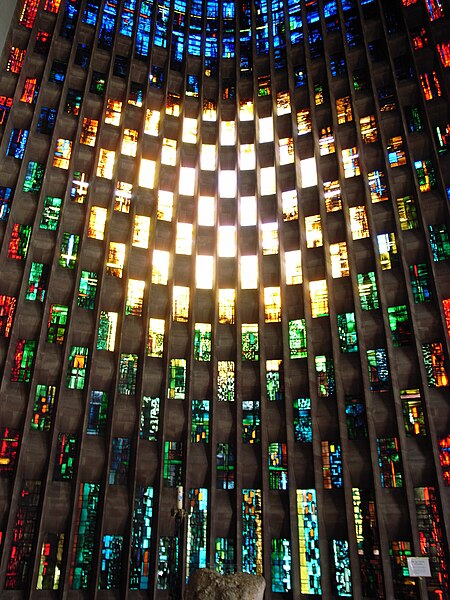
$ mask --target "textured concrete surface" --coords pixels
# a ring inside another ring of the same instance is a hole
[[[17,4],[17,0],[0,0],[0,54],[3,49],[14,11]]]
[[[244,573],[237,573],[233,575],[227,575],[223,576],[212,570],[208,569],[200,569],[191,575],[185,594],[185,600],[263,600],[266,583],[263,577]]]

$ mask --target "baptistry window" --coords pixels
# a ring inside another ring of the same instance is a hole
[[[234,146],[236,142],[236,125],[235,121],[221,121],[220,130],[220,144],[224,146]]]
[[[442,469],[442,473],[445,484],[448,486],[450,485],[450,435],[439,439],[439,454],[440,464]]]
[[[241,338],[242,346],[242,360],[252,360],[256,361],[259,360],[259,337],[258,324],[247,324],[243,323],[242,326],[242,334]]]
[[[11,132],[9,141],[6,152],[6,155],[14,158],[21,159],[23,158],[25,152],[29,131],[25,129],[17,129],[13,128]]]
[[[371,198],[372,202],[375,203],[383,201],[388,200],[387,183],[386,185],[385,175],[383,171],[376,170],[368,173],[367,177],[370,190]]]
[[[351,100],[349,96],[347,96],[342,98],[336,99],[336,108],[337,118],[338,124],[344,124],[353,120]]]
[[[88,237],[99,240],[103,240],[104,238],[105,227],[107,218],[107,210],[108,209],[96,206],[92,206],[88,226]]]
[[[256,163],[255,148],[255,144],[240,144],[240,170],[255,170]],[[212,154],[213,158],[211,165],[215,165],[215,146],[211,146],[214,149]],[[202,151],[205,146],[204,144],[202,147]],[[214,170],[214,166],[213,168],[208,170]]]
[[[6,67],[6,71],[16,74],[20,74],[25,59],[26,51],[25,49],[21,49],[17,47],[11,46],[9,52],[9,56]]]
[[[252,121],[254,118],[254,109],[253,100],[244,98],[240,100],[239,107],[239,121]]]
[[[274,138],[273,116],[266,117],[260,118],[259,117],[258,138],[259,143],[264,143],[273,142]]]
[[[398,251],[394,232],[385,234],[381,234],[377,236],[378,250],[379,254],[379,258],[382,270],[387,270],[391,269],[397,265],[399,259],[398,255]]]
[[[113,437],[112,441],[110,465],[108,479],[108,485],[126,485],[128,477],[130,456],[130,439],[123,437]]]
[[[405,431],[407,436],[427,436],[423,406],[419,389],[406,389],[404,390],[400,390],[400,396],[402,403],[402,408]]]
[[[419,264],[414,264],[409,266],[410,278],[414,301],[415,303],[426,302],[430,302],[432,295],[432,286],[428,267],[424,262]]]
[[[345,178],[349,178],[354,177],[360,175],[359,155],[357,147],[342,150],[342,159],[344,171]]]
[[[192,400],[191,423],[191,443],[198,444],[203,442],[207,444],[209,441],[209,407],[210,403],[209,400]]]
[[[150,233],[150,228],[151,222],[150,217],[143,215],[135,215],[134,220],[133,232],[132,239],[132,246],[137,248],[148,249],[148,245]]]
[[[66,387],[70,389],[80,390],[84,390],[87,366],[87,362],[89,351],[88,347],[72,346],[69,354],[66,378]]]
[[[137,372],[138,366],[138,355],[132,354],[120,353],[119,366],[118,393],[126,395],[134,395],[136,392]]]
[[[150,189],[154,189],[155,175],[156,165],[155,161],[143,158],[142,157],[140,161],[139,176],[139,186]]]
[[[97,350],[104,350],[113,352],[115,348],[118,317],[118,312],[105,311],[101,310],[100,315],[98,329],[97,346]]]
[[[136,157],[138,137],[138,132],[133,129],[129,129],[125,128],[123,132],[123,136],[121,152],[122,154],[127,156]]]
[[[291,190],[282,192],[281,197],[283,216],[283,220],[285,221],[298,220],[298,205],[297,194],[296,190]]]
[[[84,308],[92,310],[94,309],[97,286],[97,273],[83,270],[81,272],[77,301],[77,305],[81,308]]]
[[[266,389],[267,399],[270,401],[282,401],[283,397],[283,368],[282,361],[277,359],[266,360]]]
[[[69,310],[66,305],[52,304],[50,307],[49,316],[47,326],[47,342],[52,343],[63,344],[66,330]]]
[[[163,138],[161,153],[161,164],[172,166],[176,166],[177,150],[177,140],[167,138]]]
[[[393,488],[402,487],[403,483],[401,465],[399,453],[399,446],[397,438],[393,437],[394,438],[377,438],[377,442],[378,462],[380,470],[381,484],[382,488]]]
[[[332,127],[329,126],[321,129],[319,140],[319,147],[320,155],[324,156],[335,152],[335,141],[333,132]]]
[[[419,75],[421,85],[425,98],[425,100],[429,101],[437,98],[442,95],[442,90],[440,82],[436,71],[432,71],[430,72],[426,72]]]
[[[212,289],[214,280],[214,257],[205,255],[197,255],[196,260],[196,268],[195,272],[196,276],[196,289]]]
[[[262,196],[272,195],[276,193],[276,176],[275,167],[265,167],[260,169],[260,188]]]
[[[179,358],[170,359],[169,372],[169,376],[168,399],[184,400],[186,396],[186,360]]]
[[[294,163],[294,145],[293,138],[283,138],[279,140],[280,165],[285,165],[289,164]]]
[[[434,343],[422,344],[422,350],[425,369],[427,376],[427,382],[429,387],[447,387],[449,383],[449,379],[446,370],[446,363],[442,342],[432,342]]]
[[[32,29],[38,10],[39,0],[25,0],[21,11],[19,17],[19,23],[28,28]]]
[[[242,227],[251,226],[256,226],[257,222],[257,204],[255,196],[241,196],[239,206],[240,204],[240,224]]]
[[[321,444],[323,483],[324,489],[333,489],[343,487],[343,475],[342,460],[341,447],[339,443],[326,441],[322,441]]]
[[[70,269],[74,269],[76,264],[79,242],[80,240],[79,235],[74,234],[65,232],[62,237],[60,255],[58,263],[61,267]]]
[[[350,275],[348,259],[348,254],[346,241],[330,245],[331,274],[333,278],[347,277]]]
[[[93,147],[95,146],[98,127],[98,122],[96,119],[92,119],[85,117],[83,121],[82,129],[80,137],[80,143],[86,145]]]
[[[66,139],[58,138],[56,142],[56,146],[54,154],[53,162],[53,166],[56,167],[67,170],[69,166],[72,150],[73,142]]]
[[[414,167],[416,171],[418,181],[421,192],[426,192],[436,188],[437,186],[437,181],[435,169],[431,160],[414,161]]]
[[[411,343],[411,329],[409,317],[406,305],[388,307],[388,318],[394,347],[398,347],[407,345]]]
[[[341,352],[345,353],[358,352],[358,341],[356,325],[355,314],[354,312],[349,312],[343,313],[337,315],[338,332]]]
[[[243,499],[242,504],[242,568],[243,572],[258,575],[262,575],[263,569],[263,550],[262,527],[262,493],[260,489],[243,489],[242,492]]]
[[[44,201],[43,209],[40,222],[40,228],[43,229],[54,231],[57,229],[59,221],[62,203],[62,199],[54,197],[47,196]]]
[[[26,300],[44,302],[49,274],[49,267],[41,263],[32,262],[31,265],[28,282],[26,296]]]
[[[287,461],[287,448],[285,443],[279,443],[275,442],[268,445],[268,458],[269,480],[269,489],[274,490],[288,490]]]
[[[235,478],[234,470],[235,472],[235,459],[232,445],[225,443],[218,443],[216,453],[216,489],[234,489],[235,485],[234,477]]]
[[[261,239],[262,251],[263,255],[267,255],[278,254],[279,246],[278,223],[263,223],[261,226]]]
[[[307,333],[305,319],[289,320],[288,327],[290,359],[307,358]]]
[[[77,436],[69,433],[59,433],[57,443],[53,476],[53,481],[69,481],[73,478],[74,470],[74,463],[76,459],[77,441]]]
[[[326,210],[328,212],[334,212],[342,210],[342,206],[341,189],[339,180],[332,181],[323,182],[324,197]]]
[[[359,396],[345,395],[345,412],[348,438],[349,440],[366,439],[368,435],[367,428],[367,423],[365,406],[363,401]]]
[[[217,252],[219,257],[232,257],[236,256],[237,249],[236,226],[220,226],[218,232],[217,248]]]
[[[53,410],[56,394],[56,387],[54,386],[43,384],[37,384],[34,399],[33,410],[30,425],[30,430],[49,431],[51,426]]]
[[[147,355],[152,357],[161,358],[163,357],[164,345],[164,341],[165,323],[164,319],[150,318],[149,320],[149,324],[147,342]]]
[[[89,403],[89,410],[88,423],[86,429],[86,434],[89,435],[102,436],[105,434],[108,411],[108,394],[103,391],[91,391]]]
[[[240,267],[241,285],[242,289],[256,289],[258,281],[258,256],[240,256]]]
[[[102,148],[101,147],[98,161],[97,172],[97,177],[103,177],[108,179],[112,179],[115,162],[115,153],[116,152]]]
[[[443,224],[433,225],[429,225],[430,235],[430,244],[434,262],[438,262],[450,258],[450,242],[447,229],[447,225]]]
[[[152,267],[152,283],[157,284],[163,285],[167,285],[168,281],[169,265],[170,260],[170,256],[169,252],[155,249],[153,252]]]
[[[322,591],[321,584],[321,576],[320,553],[318,542],[319,538],[317,502],[315,489],[298,489],[296,492],[297,502],[298,534],[300,553],[300,588],[302,594],[320,595]]]
[[[138,316],[138,317],[142,316],[142,312],[144,296],[145,286],[145,281],[133,279],[129,279],[128,282],[126,302],[125,313],[127,315]]]
[[[358,206],[349,208],[350,218],[350,225],[352,233],[352,239],[355,240],[370,237],[366,211],[365,206]]]
[[[301,160],[300,162],[301,180],[301,188],[307,188],[312,187],[317,185],[317,179],[316,162],[314,157],[309,158]]]
[[[157,219],[165,221],[170,222],[172,221],[174,196],[173,192],[161,190],[158,191],[157,215]]]
[[[403,147],[403,138],[400,136],[396,136],[388,139],[387,149],[388,159],[391,168],[400,166],[406,164],[406,153]]]
[[[306,244],[307,248],[314,248],[319,247],[323,245],[323,236],[320,215],[313,215],[305,218],[305,224]]]
[[[260,402],[257,400],[242,400],[242,442],[251,444],[256,443],[260,443]]]
[[[122,181],[118,181],[116,185],[116,189],[114,193],[114,211],[121,212],[128,214],[130,212],[130,208],[132,195],[132,184],[127,183]]]
[[[186,322],[188,321],[189,313],[189,308],[190,288],[183,286],[173,286],[173,318],[175,321]]]
[[[30,161],[27,166],[26,172],[23,184],[23,192],[29,192],[36,193],[40,192],[45,170],[45,166],[42,164],[34,161]]]
[[[32,227],[27,225],[23,225],[15,223],[12,230],[7,256],[11,259],[20,260],[25,260],[27,256],[29,248],[31,235]]]
[[[302,283],[302,274],[301,253],[300,249],[291,251],[285,252],[285,267],[286,285],[296,285]]]
[[[206,171],[215,171],[216,167],[216,146],[212,144],[201,144],[200,162],[200,166],[201,170]],[[242,153],[242,146],[241,151]]]
[[[211,332],[212,328],[211,324],[207,323],[195,323],[194,332],[194,360],[203,361],[211,361]]]
[[[376,124],[376,120],[374,115],[370,115],[365,117],[360,117],[360,130],[362,139],[364,143],[373,143],[378,141],[378,132]]]
[[[369,375],[370,390],[374,392],[385,392],[389,390],[390,377],[387,359],[387,351],[383,348],[379,348],[377,349],[373,349],[367,350],[367,356]]]
[[[83,99],[82,93],[76,90],[69,88],[67,93],[66,102],[64,108],[64,112],[78,116],[80,112],[81,108],[82,99]]]
[[[373,271],[363,274],[358,274],[358,289],[362,310],[374,310],[379,308],[379,303],[375,273]]]
[[[74,171],[70,193],[70,197],[73,202],[80,204],[84,204],[88,193],[89,184],[86,180],[86,174],[79,171]]]
[[[26,78],[23,89],[22,95],[20,101],[25,103],[32,104],[36,103],[37,98],[40,88],[37,78]],[[0,120],[1,124],[5,123],[11,107],[13,100],[12,98],[2,97],[1,110],[3,116]],[[45,109],[48,111],[48,115],[53,117],[53,121],[51,129],[53,129],[56,116],[56,109]],[[42,110],[47,107],[43,107]]]
[[[223,401],[234,402],[235,398],[235,363],[232,361],[218,361],[217,371],[218,369],[217,382],[217,395],[218,401]]]
[[[215,122],[217,119],[217,102],[211,99],[204,99],[203,104],[203,120],[206,121]],[[241,105],[245,114],[247,104],[251,104],[247,108],[252,114],[253,108],[252,104],[250,100],[249,103],[242,99]],[[241,120],[248,120],[244,118],[241,118]]]
[[[29,383],[31,380],[35,355],[36,351],[37,342],[34,340],[18,339],[11,367],[10,382],[22,382]]]
[[[107,274],[115,277],[122,278],[123,274],[123,270],[125,261],[126,248],[125,244],[116,242],[110,242],[109,247],[107,260],[106,265],[106,272]]]
[[[123,102],[119,100],[111,98],[108,98],[107,103],[104,122],[108,124],[113,125],[118,127],[120,124],[122,109]]]
[[[12,296],[0,295],[0,336],[7,338],[9,337],[12,325],[14,314],[16,307],[17,299]]]
[[[196,184],[196,172],[195,168],[187,167],[180,167],[179,190],[179,194],[190,196],[194,195]],[[227,197],[234,198],[236,193],[236,173],[233,171],[221,171],[219,175],[219,189],[223,190],[224,194],[219,194],[223,197]],[[231,177],[231,187],[227,181],[227,177]],[[223,195],[228,193],[232,195]]]
[[[312,318],[316,318],[324,316],[328,316],[328,298],[327,285],[326,280],[320,280],[316,281],[309,281],[310,292],[311,306]]]
[[[152,109],[147,109],[145,115],[144,130],[144,134],[153,136],[157,137],[159,135],[160,123],[160,111]]]
[[[235,309],[236,291],[233,289],[219,288],[218,295],[218,319],[219,323],[226,324],[234,324],[235,320]]]
[[[315,358],[315,364],[318,398],[330,398],[334,397],[336,389],[335,375],[333,358],[326,355],[317,355]]]
[[[264,290],[265,323],[276,322],[281,322],[281,296],[279,287],[265,287]]]

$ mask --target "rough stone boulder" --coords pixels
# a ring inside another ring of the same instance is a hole
[[[244,573],[238,573],[231,575],[220,575],[216,571],[209,569],[199,569],[191,575],[184,595],[185,600],[263,600],[266,583],[263,577]]]

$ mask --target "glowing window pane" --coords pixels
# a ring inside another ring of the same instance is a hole
[[[358,206],[349,208],[350,218],[350,225],[352,233],[352,239],[355,240],[370,237],[368,224],[365,206]]]
[[[173,192],[161,190],[158,190],[157,219],[170,222],[172,221],[173,211],[173,199],[174,197]]]
[[[190,288],[185,286],[173,286],[173,318],[175,321],[188,322],[189,312]]]
[[[257,204],[255,196],[241,196],[240,201],[240,226],[255,226],[257,223]]]
[[[149,135],[155,136],[155,137],[159,135],[160,111],[148,109],[146,111],[145,117],[144,130],[144,134]]]
[[[105,227],[107,218],[107,209],[96,206],[92,206],[88,226],[88,237],[99,240],[103,240],[104,238]]]
[[[105,123],[116,126],[120,125],[121,114],[122,110],[122,101],[117,100],[112,98],[108,98],[106,110],[105,115]]]
[[[312,187],[317,185],[317,175],[315,158],[313,156],[312,158],[304,159],[300,161],[301,176],[301,187],[304,188]]]
[[[126,248],[125,244],[120,243],[116,242],[110,242],[106,266],[106,273],[115,277],[121,278],[123,274],[123,269],[125,261]]]
[[[155,176],[156,165],[155,161],[147,159],[141,158],[140,164],[139,175],[139,186],[146,188],[152,189],[154,188]]]
[[[115,152],[101,148],[100,151],[97,169],[97,177],[103,177],[108,179],[112,179],[115,162]]]
[[[312,248],[319,247],[323,245],[323,236],[322,231],[321,220],[320,215],[314,215],[305,217],[305,224],[306,242],[307,248]]]
[[[270,115],[270,117],[260,118],[259,121],[259,143],[263,143],[272,142],[274,139],[273,119]]]
[[[275,167],[265,167],[260,169],[260,187],[262,196],[272,195],[276,193],[276,176]]]
[[[196,182],[196,172],[195,168],[187,167],[180,167],[179,193],[188,196],[193,196],[194,194]]]
[[[175,166],[177,162],[177,140],[167,138],[163,138],[161,153],[161,163],[171,166]]]
[[[325,316],[328,316],[328,298],[327,285],[326,280],[320,280],[316,281],[310,281],[309,285],[310,287],[311,306],[312,316],[314,318]]]
[[[200,196],[198,203],[198,225],[203,226],[214,226],[215,220],[215,201],[214,197],[204,196]]]
[[[265,323],[276,322],[281,322],[281,295],[279,287],[265,287],[264,290]]]
[[[132,244],[135,247],[146,249],[148,248],[148,244],[150,232],[150,226],[151,222],[150,217],[145,216],[141,215],[135,215],[133,231]]]
[[[138,137],[138,133],[136,130],[130,129],[125,128],[123,132],[123,136],[121,152],[122,154],[127,156],[136,157]]]
[[[241,284],[242,289],[256,289],[258,280],[258,260],[257,256],[241,256],[240,260],[240,264]]]
[[[145,281],[133,279],[129,279],[128,283],[126,301],[125,314],[135,316],[142,316],[142,311],[145,287]]]
[[[219,195],[222,198],[235,198],[237,193],[237,175],[235,170],[219,170],[219,181],[218,185]]]
[[[235,318],[235,303],[236,293],[234,289],[224,289],[220,288],[219,291],[218,301],[219,303],[219,312],[218,317],[219,323],[223,323],[234,324]]]
[[[197,119],[189,118],[185,117],[183,121],[183,128],[182,141],[185,143],[196,144],[197,140],[198,126]]]
[[[149,323],[148,335],[147,342],[147,355],[152,357],[161,358],[163,357],[164,343],[165,321],[162,319],[150,318]]]
[[[348,260],[347,246],[346,242],[339,242],[341,243],[331,244],[330,245],[331,273],[333,278],[346,277],[350,275]]]
[[[101,311],[99,320],[97,344],[97,350],[104,350],[113,352],[115,348],[115,344],[118,318],[118,313],[114,312]]]
[[[167,285],[168,281],[169,266],[170,256],[169,252],[155,249],[153,252],[152,267],[152,283],[156,284]]]
[[[236,244],[237,244],[236,237],[236,227],[232,226],[220,226],[218,233],[218,257],[232,257],[236,256],[237,249]]]
[[[286,285],[296,285],[302,283],[302,273],[301,254],[301,250],[292,250],[294,251],[285,252],[285,265],[286,281]]]
[[[202,255],[197,255],[196,260],[196,287],[199,289],[212,289],[213,285],[214,271],[214,257],[210,256]]]

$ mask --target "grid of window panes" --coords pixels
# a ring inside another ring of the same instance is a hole
[[[441,491],[450,480],[446,405],[449,383],[449,147],[450,6],[443,0],[252,0],[20,0],[0,67],[0,424],[0,475],[6,483],[0,510],[1,590],[53,590],[63,596],[79,590],[147,590],[156,597],[199,567],[210,565],[223,573],[239,570],[265,575],[268,595],[282,593],[386,598],[418,592],[403,566],[408,552],[433,558],[429,597],[450,595],[444,545],[449,513]],[[181,485],[187,516],[185,538],[177,539],[168,515]],[[416,513],[409,494],[392,493],[415,482]],[[321,518],[341,523],[332,532],[318,527]],[[398,536],[391,540],[387,514]]]

